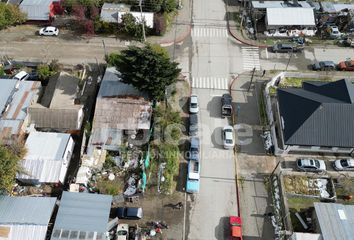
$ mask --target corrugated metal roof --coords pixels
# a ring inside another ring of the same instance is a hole
[[[343,4],[339,3],[336,3],[338,4],[333,4],[333,6],[335,10],[335,11],[339,12],[345,9],[354,10],[354,4],[347,4],[341,3]]]
[[[140,96],[146,98],[149,96],[145,93],[143,93],[130,84],[127,84],[122,82],[120,77],[119,76],[119,72],[114,68],[116,67],[108,67],[106,70],[103,78],[101,84],[97,98],[107,97],[114,96]]]
[[[17,82],[17,80],[11,79],[0,79],[1,88],[0,89],[0,115],[5,108],[6,104],[8,101],[10,96],[14,89]]]
[[[22,224],[43,225],[47,225],[50,219],[54,206],[56,202],[56,198],[52,197],[12,197],[0,195],[0,224]]]
[[[278,89],[278,97],[280,113],[282,118],[284,139],[287,145],[317,146],[332,147],[350,147],[354,146],[354,123],[354,107],[353,100],[354,86],[347,80],[340,80],[332,83],[316,84],[304,84],[304,88],[292,88]]]
[[[253,1],[251,2],[253,8],[258,8],[262,9],[267,8],[282,8],[291,7],[295,7],[295,6],[292,2],[278,1]],[[298,1],[299,7],[306,8],[312,8],[310,4],[305,1]]]
[[[1,237],[1,234],[0,236],[0,240],[44,240],[46,239],[47,229],[47,225],[33,225],[29,224],[23,225],[25,224],[20,224],[6,225],[0,224],[0,229],[2,228],[6,228],[10,231],[9,232],[7,237]]]
[[[51,3],[52,5],[53,0],[23,0],[19,6],[21,11],[27,14],[27,19],[30,20],[49,20],[50,8]]]
[[[119,4],[105,3],[102,7],[100,17],[102,21],[110,22],[115,23],[121,23],[121,19],[123,14],[129,13],[133,15],[138,22],[141,22],[141,15],[143,16],[142,17],[145,21],[147,26],[151,28],[153,28],[154,18],[154,13],[148,12],[142,12],[144,13],[136,12],[130,12],[124,4]]]
[[[353,239],[354,233],[354,206],[350,205],[346,205],[333,203],[325,203],[315,202],[314,205],[317,217],[322,234],[323,240],[346,240]]]
[[[97,235],[102,236],[107,230],[107,225],[109,217],[112,199],[112,196],[107,195],[83,193],[67,192],[63,192],[63,193],[58,212],[52,234],[51,240],[68,239],[68,235],[82,236],[83,238],[78,239],[98,239]]]
[[[267,25],[272,26],[287,26],[291,25],[310,26],[315,26],[315,23],[314,12],[312,8],[267,8],[267,14],[266,12],[267,21]]]
[[[59,133],[41,132],[31,132],[28,137],[26,141],[26,147],[28,151],[25,157],[21,162],[21,164],[27,174],[18,174],[17,178],[22,180],[27,179],[31,179],[47,183],[63,181],[67,169],[63,167],[63,163],[68,163],[69,159],[65,159],[64,155],[68,147],[72,152],[73,144],[71,137],[70,139],[70,134]]]
[[[320,3],[322,11],[324,12],[331,13],[335,13],[336,11],[334,7],[332,2],[328,2],[322,1]]]

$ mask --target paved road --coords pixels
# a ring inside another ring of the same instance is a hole
[[[189,67],[183,69],[184,73],[191,72],[189,76],[192,84],[193,92],[199,96],[200,108],[200,118],[201,158],[201,171],[200,192],[189,198],[192,206],[189,215],[186,239],[191,240],[210,240],[214,239],[223,240],[229,236],[228,216],[238,214],[235,175],[235,161],[233,151],[229,150],[224,150],[222,146],[221,133],[223,127],[228,124],[227,119],[221,119],[220,111],[222,94],[227,92],[230,76],[242,70],[242,56],[240,52],[240,47],[228,38],[225,18],[225,6],[222,0],[211,1],[195,0],[193,4],[193,26],[191,36],[191,43],[188,54],[188,59],[186,59],[187,53],[181,55],[178,60],[189,61],[181,65]]]

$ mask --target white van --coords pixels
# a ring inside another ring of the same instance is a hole
[[[23,81],[28,79],[29,78],[29,74],[28,73],[24,71],[21,71],[15,75],[14,78],[15,79],[20,80],[18,81]]]

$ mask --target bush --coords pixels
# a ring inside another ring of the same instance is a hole
[[[26,15],[21,12],[18,7],[11,4],[7,4],[0,2],[0,30],[6,28],[6,27],[22,23],[26,21]]]
[[[167,27],[166,19],[165,19],[164,15],[160,14],[156,14],[154,20],[154,34],[161,36],[164,34],[165,34]]]
[[[37,70],[38,72],[39,80],[44,81],[48,80],[52,75],[52,71],[50,69],[49,65],[43,64],[42,64],[38,66]]]
[[[168,13],[176,10],[177,9],[177,5],[178,5],[176,0],[164,0],[161,6],[161,12],[166,12]]]

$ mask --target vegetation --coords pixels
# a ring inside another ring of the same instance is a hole
[[[26,18],[26,15],[21,12],[17,6],[11,4],[7,4],[2,2],[0,2],[0,30],[1,30],[7,27],[25,22]]]
[[[58,61],[59,60],[53,59],[50,64],[41,64],[37,67],[38,77],[39,75],[39,80],[44,81],[50,80],[49,79],[50,77],[55,74],[59,71],[61,67]]]
[[[154,116],[160,132],[161,140],[166,141],[170,142],[168,143],[178,144],[181,135],[181,131],[180,127],[182,123],[182,119],[179,113],[180,112],[173,111],[171,107],[166,107],[163,105],[158,105],[154,112]]]
[[[132,14],[128,13],[127,13],[122,16],[122,24],[121,22],[122,28],[122,32],[138,40],[143,40],[143,29],[142,24],[137,22],[135,17]],[[148,35],[149,35],[149,30],[144,21],[145,29],[145,34]]]
[[[295,209],[298,211],[300,211],[302,209],[306,209],[312,207],[314,202],[320,202],[320,200],[319,198],[305,197],[289,197],[288,199],[288,203],[289,209]]]
[[[113,181],[103,178],[99,178],[97,181],[96,186],[100,193],[103,194],[114,195],[112,196],[117,195],[122,193],[124,189],[124,180],[121,178],[116,177]]]
[[[268,120],[266,110],[266,106],[264,101],[263,90],[263,88],[261,92],[259,95],[259,109],[260,119],[261,125],[266,126],[268,124]]]
[[[280,88],[293,87],[298,87],[298,88],[302,87],[302,82],[307,81],[332,81],[332,78],[328,77],[324,78],[314,78],[316,79],[308,78],[301,78],[291,77],[287,77],[280,81],[279,86]]]
[[[161,162],[165,162],[166,166],[163,175],[165,179],[166,180],[161,183],[161,188],[163,192],[170,194],[172,194],[176,186],[176,182],[174,181],[174,177],[178,175],[179,171],[179,150],[177,145],[163,143],[158,146],[159,156],[160,163]]]
[[[178,68],[178,64],[170,60],[166,51],[159,46],[146,45],[145,47],[141,48],[134,46],[129,47],[128,49],[124,50],[119,54],[113,53],[108,56],[107,61],[109,64],[115,66],[117,70],[121,73],[122,81],[132,85],[141,91],[148,93],[151,100],[160,101],[164,99],[166,87],[176,82],[181,70]]]
[[[16,143],[10,147],[0,146],[0,177],[1,175],[0,182],[0,191],[11,192],[12,189],[15,182],[16,173],[20,171],[20,167],[19,163],[20,161],[24,156],[26,152],[24,145],[19,143]]]

